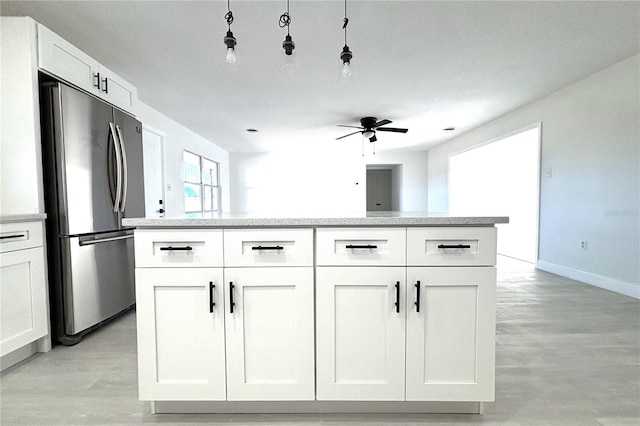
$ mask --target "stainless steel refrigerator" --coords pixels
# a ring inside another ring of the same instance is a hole
[[[135,303],[134,276],[133,231],[122,226],[122,217],[144,217],[144,197],[141,123],[125,113],[92,96],[58,82],[41,82],[41,108],[45,201],[47,217],[47,252],[49,268],[52,332],[54,340],[67,345],[75,344],[88,332],[93,330],[108,320],[132,307]]]

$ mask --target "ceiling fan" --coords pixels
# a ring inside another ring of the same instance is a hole
[[[393,122],[391,120],[385,119],[378,121],[376,117],[365,117],[360,119],[361,126],[342,125],[338,125],[338,127],[345,127],[361,129],[359,130],[337,138],[335,139],[338,140],[357,133],[361,133],[364,137],[368,138],[371,143],[377,141],[376,135],[376,131],[381,131],[403,133],[405,133],[409,130],[405,128],[381,127]]]

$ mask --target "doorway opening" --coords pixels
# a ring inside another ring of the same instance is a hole
[[[164,172],[163,163],[164,133],[147,125],[143,124],[142,132],[143,150],[143,164],[145,196],[145,215],[149,218],[160,218],[165,216],[166,207],[164,201]]]
[[[462,152],[449,156],[449,214],[456,216],[509,216],[509,224],[499,225],[498,240],[498,253],[507,256],[533,263],[537,261],[538,247],[538,218],[541,122],[535,125]]]
[[[366,165],[366,211],[399,211],[401,204],[402,165]]]

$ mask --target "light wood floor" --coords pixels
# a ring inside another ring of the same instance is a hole
[[[640,301],[533,269],[531,265],[501,257],[498,268],[496,402],[485,404],[485,415],[188,415],[151,415],[149,404],[137,401],[135,316],[133,312],[88,337],[75,347],[58,346],[46,354],[39,354],[3,372],[1,378],[1,405],[0,424],[5,425],[34,425],[176,423],[203,424],[227,423],[238,424],[285,424],[306,425],[329,424],[367,425],[372,424],[479,424],[640,425]]]

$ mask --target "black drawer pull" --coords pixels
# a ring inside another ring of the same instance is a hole
[[[6,239],[19,238],[27,236],[25,234],[21,234],[19,235],[14,235],[4,236],[0,236],[0,239]]]
[[[194,249],[190,246],[180,247],[167,246],[169,247],[160,247],[160,251],[190,251]]]
[[[400,311],[400,283],[398,280],[395,285],[396,293],[396,300],[395,305],[396,309],[396,313],[399,313]]]
[[[414,302],[414,303],[416,307],[416,312],[420,313],[420,294],[421,284],[419,279],[415,285],[417,293],[416,296],[416,302]]]
[[[210,305],[210,313],[213,313],[215,304],[214,296],[215,286],[212,281],[209,283],[209,287]]]
[[[230,313],[233,314],[234,312],[234,308],[235,304],[234,299],[234,286],[233,282],[229,282],[229,286],[230,302]]]
[[[377,249],[377,245],[352,245],[348,244],[350,245],[346,245],[346,248],[349,249]]]
[[[469,249],[472,247],[469,245],[465,245],[461,244],[455,245],[447,245],[441,244],[437,246],[440,249]]]
[[[285,249],[281,246],[277,245],[275,246],[254,246],[253,245],[252,250],[281,250]]]

